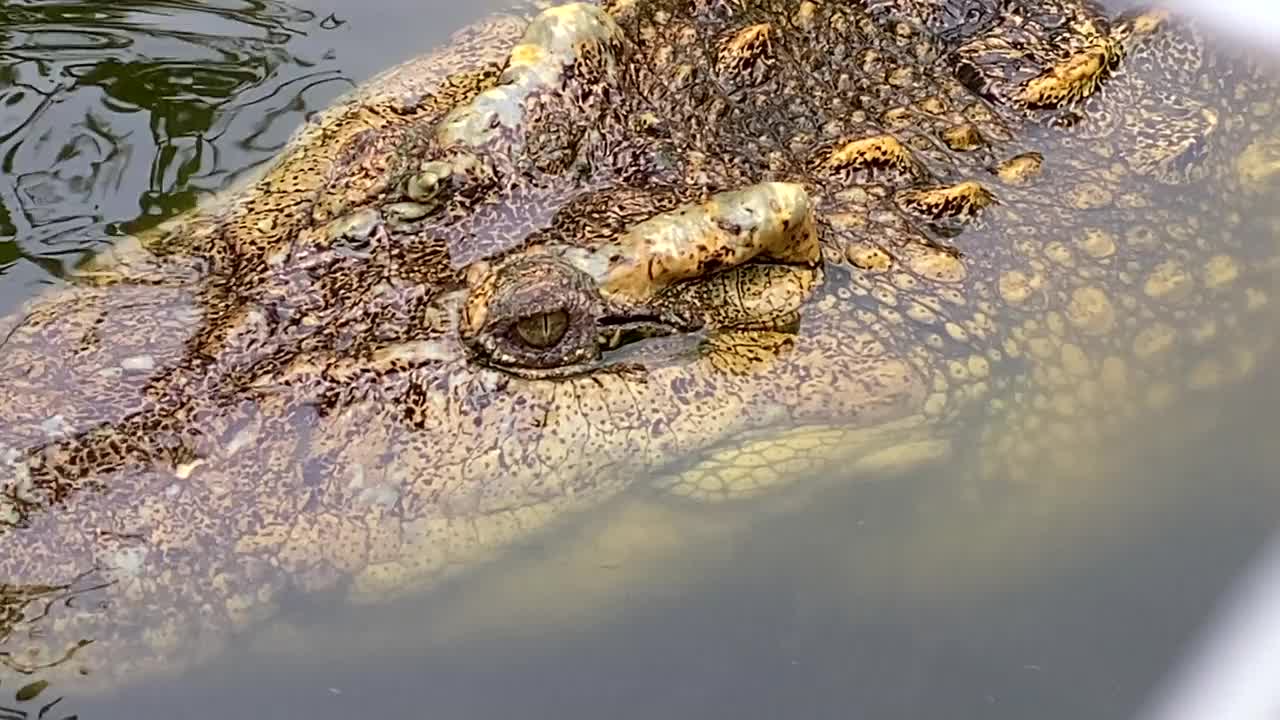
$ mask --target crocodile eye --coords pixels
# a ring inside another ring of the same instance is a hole
[[[580,372],[601,357],[602,349],[599,343],[599,324],[606,313],[605,304],[592,278],[563,259],[542,254],[516,256],[493,268],[478,266],[469,283],[468,296],[459,315],[458,337],[478,361],[523,377],[538,378],[565,376]]]
[[[556,310],[519,319],[514,326],[515,332],[521,341],[534,348],[545,349],[552,347],[564,337],[569,325],[569,314],[563,310]]]

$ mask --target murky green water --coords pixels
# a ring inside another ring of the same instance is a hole
[[[376,71],[444,41],[453,31],[493,9],[510,4],[492,0],[463,4],[439,3],[428,12],[405,0],[385,0],[370,8],[378,20],[356,20],[352,7],[344,3],[204,2],[173,0],[152,2],[23,2],[0,5],[0,252],[0,313],[10,312],[20,301],[62,277],[66,269],[110,237],[145,228],[192,206],[198,198],[222,188],[271,158],[306,117]]]
[[[72,689],[56,711],[87,718],[420,716],[433,718],[554,717],[1124,718],[1142,701],[1272,525],[1276,471],[1266,445],[1277,418],[1275,367],[1233,392],[1209,435],[1171,453],[1155,425],[1113,461],[1098,487],[1128,484],[1162,490],[1147,503],[1109,513],[1107,506],[1033,519],[992,513],[987,506],[931,492],[954,472],[944,467],[889,483],[826,490],[748,524],[731,514],[666,508],[635,497],[430,597],[384,607],[351,609],[299,598],[284,620],[179,681],[145,684],[108,697],[79,698]],[[0,6],[0,314],[7,313],[109,237],[157,223],[271,158],[298,123],[365,76],[434,44],[487,8],[482,2],[426,9],[404,0],[350,3],[173,2],[25,3]],[[632,526],[660,535],[680,551],[647,555],[609,534]],[[578,565],[573,554],[584,538],[619,547]],[[0,677],[0,709],[18,683]]]

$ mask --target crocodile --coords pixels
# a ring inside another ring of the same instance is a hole
[[[812,477],[864,478],[966,455],[981,474],[1033,495],[1041,469],[1056,465],[1086,476],[1090,451],[1117,428],[1250,375],[1272,344],[1260,321],[1269,309],[1280,223],[1268,205],[1280,170],[1276,77],[1256,61],[1219,46],[1182,17],[1153,8],[1112,15],[1088,0],[611,0],[498,17],[461,31],[448,46],[384,72],[307,123],[266,171],[189,212],[100,252],[69,285],[40,295],[0,323],[0,670],[84,686],[117,685],[192,666],[272,616],[287,593],[340,593],[352,602],[375,602],[428,589],[639,485],[693,504],[771,499]]]

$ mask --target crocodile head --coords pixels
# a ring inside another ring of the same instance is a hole
[[[1098,427],[1078,417],[1139,413],[1171,377],[1221,378],[1244,371],[1241,322],[1266,299],[1246,281],[1246,263],[1275,249],[1249,244],[1258,224],[1240,211],[1272,185],[1274,144],[1257,143],[1274,96],[1243,77],[1226,99],[1188,89],[1144,157],[1124,156],[1161,110],[1121,100],[1163,92],[1170,74],[1111,76],[1118,60],[1090,66],[1093,33],[1110,32],[1090,5],[1069,6],[1085,23],[945,11],[916,22],[833,4],[636,2],[554,7],[527,24],[500,22],[463,37],[451,48],[387,74],[304,129],[266,176],[97,260],[81,285],[48,294],[4,322],[0,446],[1,583],[0,660],[25,672],[83,671],[110,680],[178,665],[269,614],[281,592],[343,587],[362,600],[418,588],[638,483],[701,499],[753,496],[809,476],[859,477],[941,456],[958,444],[986,449],[997,464],[1025,462],[1045,445],[997,435],[991,417],[1036,424],[1068,460]],[[1180,114],[1241,112],[1251,121],[1170,135]],[[1156,37],[1160,24],[1146,16],[1140,32],[1105,37],[1121,54],[1129,37]],[[1013,26],[1048,49],[1044,54],[1010,52]]]

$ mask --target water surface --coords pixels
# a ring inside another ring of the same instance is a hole
[[[377,20],[354,20],[346,3],[170,0],[117,2],[19,2],[0,5],[0,314],[5,314],[40,288],[57,282],[72,265],[113,236],[139,231],[194,205],[197,199],[226,187],[274,156],[308,115],[379,70],[443,42],[456,29],[509,2],[437,3],[428,10],[404,0],[381,0],[373,10]]]

